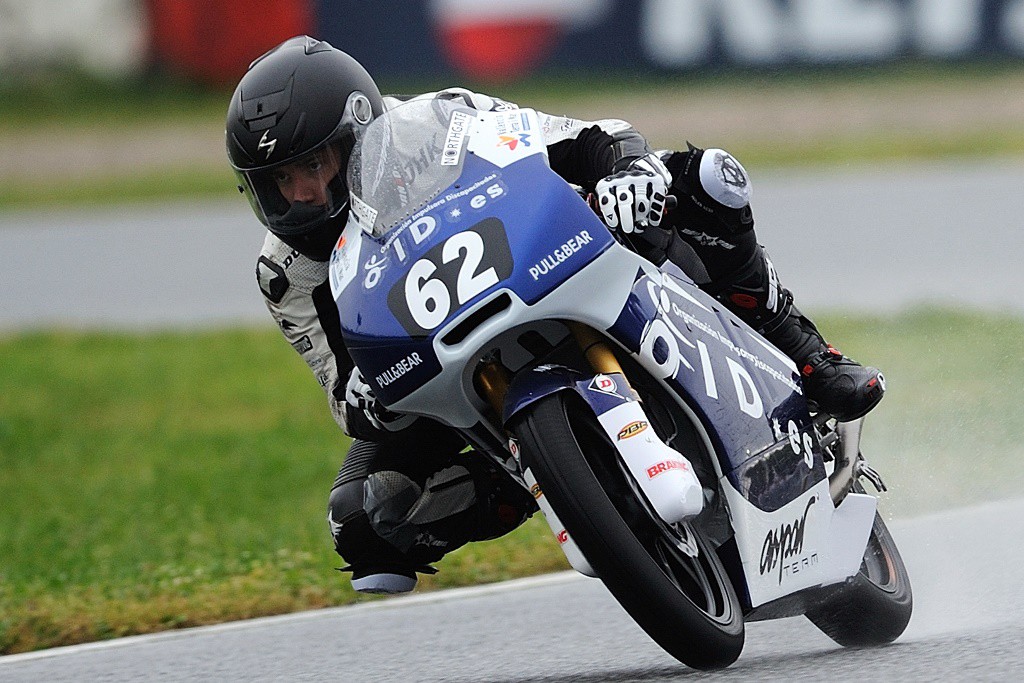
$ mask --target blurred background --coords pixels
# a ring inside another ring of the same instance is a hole
[[[0,0],[0,654],[353,601],[323,522],[327,493],[347,447],[310,372],[269,321],[252,273],[264,232],[238,193],[224,156],[223,119],[232,89],[250,61],[288,37],[306,32],[360,59],[386,92],[422,92],[459,84],[545,111],[584,119],[625,118],[659,147],[718,146],[733,152],[752,171],[757,232],[798,303],[845,353],[886,371],[890,393],[868,422],[864,450],[892,487],[881,507],[894,518],[1020,495],[1024,432],[1024,273],[1018,265],[1024,239],[1024,0],[521,0],[513,4],[472,0]],[[454,552],[424,588],[489,581],[566,567],[542,521],[534,520],[504,539]]]
[[[465,77],[492,80],[519,79],[550,71],[572,72],[587,64],[588,70],[656,70],[667,72],[715,67],[886,61],[914,56],[937,60],[990,56],[1019,57],[1024,50],[1024,8],[1014,0],[893,0],[889,2],[854,0],[728,0],[713,3],[700,0],[522,0],[510,9],[482,0],[421,0],[380,2],[371,8],[355,0],[75,0],[71,2],[6,0],[2,3],[3,31],[2,63],[10,75],[39,68],[76,66],[93,75],[116,78],[159,68],[209,83],[232,86],[254,55],[292,35],[307,33],[346,47],[374,73],[396,76]]]

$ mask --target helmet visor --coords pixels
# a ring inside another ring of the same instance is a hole
[[[292,161],[272,167],[246,171],[236,171],[243,181],[243,191],[247,191],[255,213],[272,232],[283,235],[299,235],[309,231],[340,212],[349,197],[343,181],[343,175],[352,146],[353,138],[350,132]]]

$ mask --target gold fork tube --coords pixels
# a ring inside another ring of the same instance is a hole
[[[579,323],[568,322],[570,330],[591,366],[597,373],[626,375],[614,354],[602,337],[590,327]],[[504,406],[504,399],[509,387],[508,371],[499,363],[489,362],[482,365],[476,374],[477,390],[487,401],[496,414],[501,417]]]
[[[500,363],[490,362],[482,365],[476,376],[479,390],[500,419],[504,405],[504,399],[509,387],[507,371]]]
[[[590,327],[579,323],[569,322],[569,328],[588,361],[595,371],[604,374],[618,373],[624,375],[621,366],[611,350],[600,335]]]

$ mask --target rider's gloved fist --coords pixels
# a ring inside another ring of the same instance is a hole
[[[647,226],[659,226],[664,211],[671,175],[659,157],[652,153],[633,160],[626,169],[600,180],[595,189],[598,204],[603,220],[609,228],[618,229],[625,233],[642,233]]]
[[[370,428],[384,432],[393,432],[398,431],[412,424],[416,417],[411,415],[400,415],[389,410],[378,401],[371,388],[364,380],[357,367],[350,373],[346,388],[345,398],[348,405],[347,418],[349,435],[364,439],[365,428],[367,423]]]

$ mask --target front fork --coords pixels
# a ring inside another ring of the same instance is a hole
[[[568,326],[577,344],[595,372],[599,374],[619,374],[625,379],[625,374],[614,354],[600,335],[587,325],[569,321]],[[505,397],[510,385],[508,373],[499,362],[492,360],[484,362],[478,370],[476,376],[478,392],[483,396],[499,418],[503,413]]]
[[[628,385],[611,394],[619,401],[611,408],[598,411],[587,392],[595,389],[576,387],[581,394],[595,410],[597,418],[637,485],[661,519],[669,524],[679,523],[698,515],[703,509],[703,489],[688,460],[666,444],[656,435],[640,402],[636,399],[620,364],[603,337],[589,326],[569,321],[568,326],[578,346],[597,375],[618,377]],[[505,400],[510,384],[507,372],[499,362],[491,361],[483,363],[477,374],[477,388],[498,416],[503,415]],[[569,538],[530,472],[526,471],[524,475],[548,522],[574,567],[585,574],[594,575],[582,555]],[[514,441],[510,440],[510,448],[515,448]]]
[[[594,578],[598,575],[571,537],[544,494],[532,471],[528,468],[521,468],[524,480],[535,499],[552,533],[573,569],[586,576]],[[500,420],[504,410],[504,404],[510,385],[508,372],[500,362],[491,360],[483,363],[476,373],[476,386],[478,391],[486,400]],[[622,372],[617,360],[598,335],[588,327],[575,323],[570,323],[570,328],[577,342],[595,371],[606,374]],[[517,462],[520,460],[516,440],[509,434],[508,439],[509,449]]]

